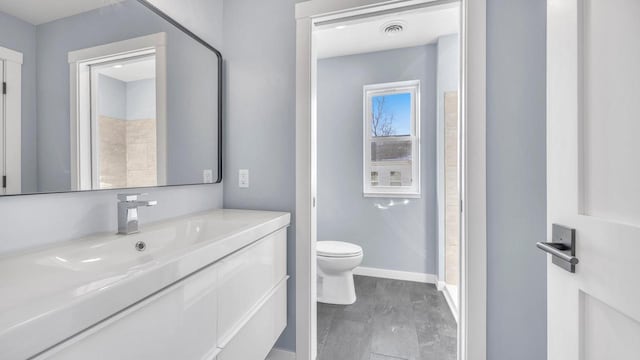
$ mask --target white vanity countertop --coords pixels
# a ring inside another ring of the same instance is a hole
[[[54,345],[196,271],[281,228],[290,225],[290,213],[243,210],[214,210],[208,212],[145,225],[141,233],[130,235],[99,234],[58,244],[52,247],[0,258],[0,359],[23,359],[34,355],[38,351]],[[135,244],[142,240],[146,245],[145,251],[136,251]]]

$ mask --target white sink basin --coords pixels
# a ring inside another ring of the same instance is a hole
[[[37,353],[36,349],[44,350],[129,306],[161,289],[276,230],[288,225],[290,220],[289,213],[240,210],[215,210],[209,212],[143,226],[142,233],[130,235],[100,234],[62,243],[57,246],[0,258],[0,354],[1,359],[26,358]],[[135,244],[141,241],[146,245],[145,251],[137,251]]]

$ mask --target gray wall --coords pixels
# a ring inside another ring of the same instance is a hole
[[[488,360],[540,360],[546,358],[546,274],[544,257],[535,250],[535,241],[545,236],[546,205],[545,200],[545,0],[487,0],[488,30],[488,134],[488,251],[489,262],[488,275],[489,288],[488,309]],[[293,210],[295,201],[294,178],[295,147],[294,138],[295,116],[295,36],[294,3],[302,0],[288,0],[272,2],[253,0],[227,0],[224,5],[225,45],[227,64],[227,139],[225,206],[267,208]],[[295,341],[293,305],[295,288],[290,280],[289,293],[289,326],[277,345],[286,349],[295,349]],[[251,172],[251,189],[241,189],[236,186],[238,168],[249,168]],[[289,273],[294,269],[295,240],[289,231]],[[266,152],[268,156],[256,156]]]
[[[2,222],[0,229],[0,253],[4,253],[53,243],[101,231],[116,231],[116,195],[119,191],[101,191],[97,192],[0,197],[0,218]],[[141,216],[143,223],[221,207],[223,185],[200,185],[196,186],[149,189],[149,198],[160,200],[156,207],[141,209]],[[199,30],[198,34],[220,48],[222,37],[222,0],[190,0],[181,2],[179,6],[167,8],[170,14],[180,19],[191,18],[182,11],[198,11],[194,28]]]
[[[545,65],[546,49],[546,2],[542,0],[489,0],[487,10],[487,209],[488,304],[487,315],[488,360],[546,360],[546,257],[535,248],[535,243],[546,237],[546,101]]]
[[[145,80],[132,81],[126,83],[126,112],[128,120],[155,119],[156,117],[156,83],[155,79],[143,79]]]
[[[100,115],[125,120],[155,119],[156,115],[156,90],[155,79],[148,79],[126,82],[104,75],[100,74],[98,84],[98,111]]]
[[[202,181],[202,169],[213,169],[215,179],[217,164],[217,96],[217,71],[215,55],[165,21],[135,1],[130,0],[117,4],[37,26],[38,76],[37,103],[38,113],[38,191],[59,191],[70,189],[69,92],[59,89],[69,89],[68,52],[98,45],[159,32],[167,32],[168,87],[167,92],[167,178],[169,184],[197,183]]]
[[[127,120],[127,84],[120,80],[100,74],[98,80],[98,108],[97,110],[100,115],[123,120]]]
[[[271,1],[249,0],[229,0],[224,3],[225,80],[227,88],[226,94],[225,141],[225,178],[224,207],[229,208],[248,208],[293,211],[295,207],[295,37],[294,0]],[[288,231],[288,271],[291,278],[288,283],[288,325],[276,346],[286,349],[295,349],[295,230],[293,225]],[[238,169],[250,169],[250,188],[238,188]]]
[[[393,270],[435,274],[437,258],[436,165],[436,75],[437,49],[435,45],[416,47],[325,59],[318,62],[318,234],[318,240],[334,240],[351,242],[363,246],[364,256],[362,266]],[[363,86],[365,85],[419,79],[421,83],[421,198],[417,199],[363,197],[362,171],[363,155]]]
[[[21,108],[22,116],[21,152],[22,175],[21,173],[22,191],[27,192],[37,191],[37,163],[36,130],[37,117],[35,100],[36,96],[36,30],[35,26],[4,13],[0,11],[0,46],[23,53],[22,76]]]

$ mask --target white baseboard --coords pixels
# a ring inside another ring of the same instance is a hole
[[[451,289],[446,284],[444,281],[438,281],[438,282],[437,286],[438,290],[442,292],[456,322],[458,322],[458,313],[459,315],[458,308],[456,302],[453,297],[456,296],[457,298],[457,294],[453,294],[451,293]]]
[[[297,358],[296,357],[295,353],[290,351],[273,348],[265,360],[294,360]]]
[[[391,270],[367,267],[357,267],[354,271],[355,275],[369,276],[374,277],[400,280],[417,282],[435,284],[437,283],[437,279],[436,275],[432,274]]]

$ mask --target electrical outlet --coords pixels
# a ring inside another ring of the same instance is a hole
[[[240,169],[239,172],[238,182],[238,186],[241,188],[248,188],[249,186],[249,170],[247,169]]]
[[[207,169],[203,170],[203,183],[213,183],[213,173],[212,169]]]

